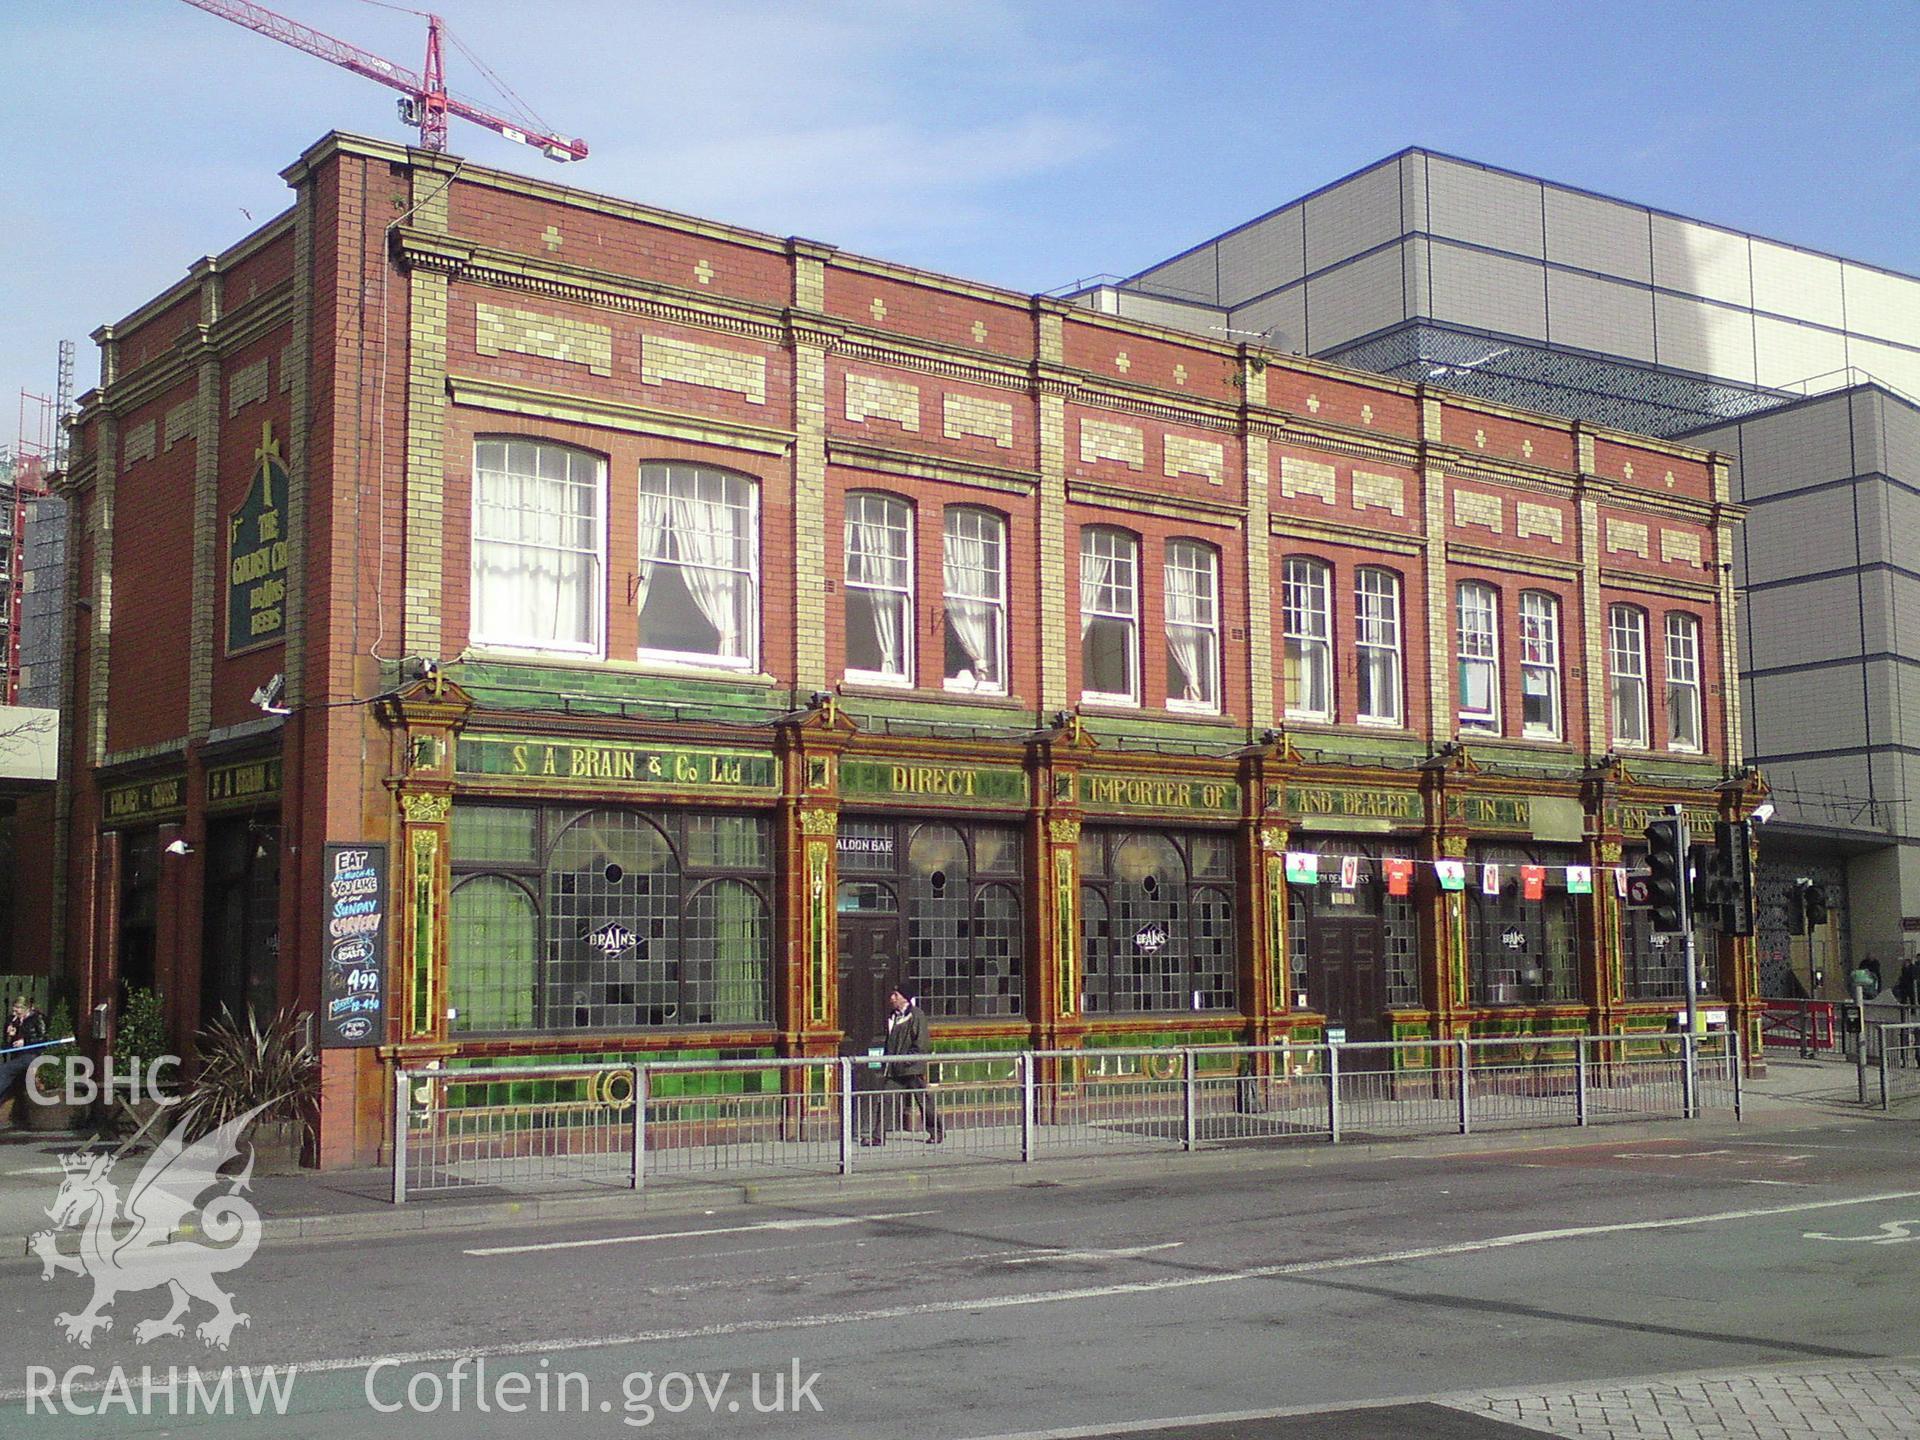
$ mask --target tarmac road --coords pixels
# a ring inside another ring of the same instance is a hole
[[[1824,1120],[1786,1129],[1705,1125],[1682,1140],[1611,1137],[1456,1154],[1250,1156],[1153,1175],[823,1204],[333,1243],[269,1243],[228,1283],[249,1319],[224,1355],[187,1337],[135,1344],[134,1324],[167,1309],[164,1290],[125,1294],[90,1350],[64,1340],[54,1315],[85,1306],[90,1287],[72,1274],[41,1284],[37,1262],[0,1261],[0,1435],[395,1436],[753,1435],[948,1440],[1078,1427],[1088,1436],[1177,1417],[1265,1414],[1165,1432],[1210,1440],[1326,1436],[1459,1440],[1542,1433],[1641,1434],[1628,1378],[1725,1369],[1750,1378],[1717,1382],[1726,1414],[1652,1434],[1768,1435],[1797,1385],[1821,1415],[1839,1415],[1850,1385],[1881,1413],[1831,1430],[1794,1424],[1791,1434],[1920,1435],[1920,1370],[1893,1363],[1920,1346],[1920,1128],[1909,1122]],[[296,1366],[285,1419],[189,1415],[189,1386],[142,1394],[139,1367]],[[1614,1397],[1622,1428],[1571,1429],[1583,1391]]]

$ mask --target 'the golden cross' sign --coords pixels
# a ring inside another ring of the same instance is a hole
[[[253,479],[242,505],[227,517],[227,622],[226,653],[232,654],[282,640],[285,630],[287,551],[285,529],[288,477],[270,422],[263,422],[260,446],[255,450]]]

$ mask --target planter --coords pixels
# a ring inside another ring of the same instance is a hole
[[[305,1128],[298,1121],[259,1121],[249,1128],[246,1136],[253,1149],[253,1170],[255,1174],[280,1175],[296,1173],[300,1168]]]
[[[126,1137],[144,1132],[148,1142],[153,1143],[164,1137],[169,1127],[165,1120],[154,1124],[154,1117],[158,1112],[172,1106],[148,1096],[135,1100],[119,1101],[104,1115],[104,1122],[115,1133]]]
[[[84,1112],[81,1106],[65,1102],[43,1103],[25,1096],[18,1112],[25,1128],[30,1131],[47,1133],[72,1131],[77,1127]]]

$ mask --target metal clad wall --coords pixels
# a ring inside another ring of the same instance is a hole
[[[1220,293],[1223,304],[1243,305],[1249,298],[1301,279],[1305,267],[1304,205],[1295,205],[1223,238],[1219,243]]]
[[[1544,272],[1539,263],[1437,242],[1430,249],[1433,318],[1544,341],[1547,332]]]
[[[1405,319],[1401,292],[1402,270],[1400,248],[1395,246],[1346,263],[1308,282],[1308,317],[1307,344],[1311,350],[1326,349]]]
[[[1644,284],[1651,284],[1652,266],[1648,213],[1644,209],[1550,186],[1545,187],[1548,259],[1556,263]]]
[[[1517,255],[1543,258],[1544,250],[1541,185],[1535,181],[1435,158],[1431,163],[1429,195],[1432,233]]]
[[[1654,359],[1652,291],[1642,287],[1568,271],[1548,271],[1548,337],[1552,343],[1650,362]]]
[[[1311,273],[1389,241],[1401,233],[1401,200],[1398,168],[1383,165],[1306,201],[1306,267]]]

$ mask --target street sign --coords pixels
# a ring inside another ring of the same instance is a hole
[[[1649,909],[1653,906],[1652,877],[1649,872],[1633,872],[1628,874],[1626,903],[1628,909]]]

